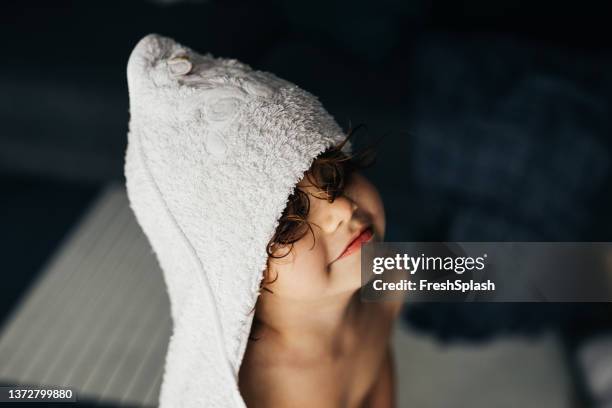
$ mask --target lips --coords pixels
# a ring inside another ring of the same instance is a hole
[[[347,246],[345,249],[336,260],[338,260],[348,256],[361,249],[361,245],[371,240],[374,234],[371,227],[367,227],[360,232]]]

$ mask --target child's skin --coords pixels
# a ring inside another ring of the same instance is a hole
[[[311,197],[308,218],[313,228],[315,241],[310,232],[295,243],[292,253],[278,260],[271,260],[269,277],[277,280],[264,286],[273,292],[262,291],[256,307],[256,314],[261,325],[253,334],[258,340],[249,342],[241,368],[239,382],[242,394],[249,407],[297,408],[304,407],[395,407],[393,362],[391,349],[389,344],[393,323],[401,304],[388,302],[372,303],[361,303],[358,291],[361,285],[360,264],[360,250],[337,260],[354,236],[370,225],[375,233],[373,240],[382,240],[385,229],[385,219],[382,201],[376,188],[362,176],[356,173],[347,180],[344,192],[331,203],[326,200]],[[311,195],[322,196],[320,192],[303,179],[297,186]]]

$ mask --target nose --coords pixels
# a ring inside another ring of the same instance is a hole
[[[342,195],[335,198],[333,202],[330,202],[323,200],[323,214],[325,214],[324,218],[320,224],[319,224],[324,232],[328,233],[332,233],[338,230],[342,226],[348,224],[352,218],[354,212],[357,208],[357,204],[348,197]]]

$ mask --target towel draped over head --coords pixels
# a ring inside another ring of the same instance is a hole
[[[163,271],[171,306],[173,325],[159,400],[161,408],[204,407],[245,407],[238,388],[238,373],[250,333],[254,309],[267,259],[266,245],[273,235],[291,193],[316,156],[343,140],[346,135],[314,95],[270,73],[257,71],[234,59],[215,58],[210,54],[201,55],[171,39],[149,34],[137,44],[130,56],[127,69],[130,103],[130,120],[125,165],[126,186],[131,208],[153,249]]]

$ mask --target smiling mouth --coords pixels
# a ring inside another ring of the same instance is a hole
[[[371,225],[362,230],[360,234],[355,237],[347,246],[345,249],[335,261],[339,260],[352,254],[360,250],[362,245],[367,242],[368,242],[373,238],[374,234]]]

